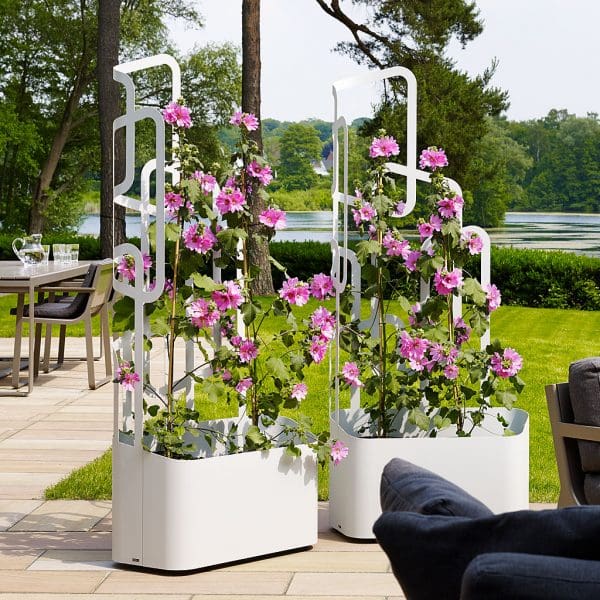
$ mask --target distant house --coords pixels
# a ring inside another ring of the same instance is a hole
[[[321,176],[328,176],[333,166],[333,153],[334,152],[330,151],[326,158],[318,161],[311,161],[311,165],[316,173]]]

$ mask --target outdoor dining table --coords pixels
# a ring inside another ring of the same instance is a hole
[[[34,381],[34,355],[35,329],[34,316],[35,294],[40,287],[76,277],[85,275],[89,267],[89,262],[80,262],[69,264],[56,264],[53,260],[45,264],[24,266],[20,261],[0,261],[0,293],[18,293],[18,310],[23,307],[25,294],[28,294],[28,321],[29,325],[28,374],[27,390],[22,392],[19,388],[20,380],[21,347],[16,347],[12,361],[12,386],[16,389],[0,391],[0,395],[27,395],[32,392]]]

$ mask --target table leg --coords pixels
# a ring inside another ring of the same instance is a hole
[[[24,293],[20,292],[17,296],[16,321],[16,330],[13,361],[12,372],[12,384],[14,388],[18,388],[19,386],[21,355],[21,346],[23,322],[24,300]]]
[[[28,368],[28,393],[31,393],[33,389],[34,379],[35,347],[35,313],[34,315],[35,307],[35,290],[34,285],[30,282],[29,289],[29,345]]]

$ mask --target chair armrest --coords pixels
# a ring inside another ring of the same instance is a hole
[[[600,442],[600,426],[578,424],[572,423],[559,422],[555,424],[556,431],[562,436],[567,438],[571,438],[579,440],[583,440]]]
[[[50,287],[42,287],[37,290],[40,292],[46,293],[67,292],[88,293],[92,293],[96,291],[96,288],[91,287],[69,286],[54,286]]]

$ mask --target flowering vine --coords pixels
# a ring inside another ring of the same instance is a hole
[[[163,112],[164,120],[173,127],[179,138],[177,153],[180,178],[178,183],[168,186],[164,198],[167,239],[172,242],[168,264],[168,278],[164,292],[147,313],[152,337],[162,336],[166,339],[168,356],[167,390],[164,397],[147,382],[141,382],[149,400],[144,431],[156,440],[159,452],[184,458],[193,456],[194,445],[187,442],[190,435],[221,442],[231,452],[285,446],[289,454],[300,455],[299,443],[309,444],[321,462],[329,456],[336,463],[343,458],[343,448],[329,444],[327,433],[312,434],[310,419],[300,416],[296,425],[275,426],[282,409],[297,409],[310,392],[303,376],[307,367],[323,360],[334,334],[335,318],[325,306],[317,306],[308,319],[298,321],[293,308],[306,305],[311,298],[321,301],[333,296],[333,282],[327,274],[319,273],[306,282],[287,275],[275,299],[254,298],[249,284],[256,275],[255,268],[249,263],[247,245],[250,236],[262,236],[270,239],[285,226],[286,212],[269,203],[265,188],[272,180],[274,174],[247,134],[259,126],[255,115],[237,111],[229,122],[239,129],[240,141],[226,172],[217,174],[205,171],[195,147],[187,141],[186,132],[193,121],[182,101],[168,105]],[[199,405],[187,406],[185,394],[177,395],[178,382],[175,377],[175,342],[177,338],[194,340],[205,360],[185,375],[194,378],[197,390],[213,401],[221,400],[244,409],[249,425],[238,422],[225,434],[202,422]],[[122,257],[117,267],[118,275],[129,281],[136,279],[132,257]],[[140,383],[132,380],[133,366],[122,362],[117,379],[127,390]],[[274,317],[285,317],[283,327],[273,335],[263,333],[265,322]],[[250,209],[249,200],[255,194],[263,195],[267,208],[255,217]],[[211,277],[213,265],[221,270],[223,279]],[[145,271],[151,268],[151,262],[144,260]],[[217,177],[223,184],[217,188]]]
[[[489,315],[501,305],[500,290],[493,284],[483,287],[464,270],[468,256],[481,254],[484,246],[482,238],[473,230],[463,231],[461,224],[463,198],[451,190],[441,170],[449,163],[443,150],[433,147],[423,150],[419,162],[420,167],[431,171],[430,179],[433,193],[429,196],[430,216],[417,224],[418,246],[403,237],[400,227],[405,203],[387,195],[390,184],[385,163],[400,152],[395,139],[382,133],[372,141],[369,154],[373,161],[367,180],[357,191],[352,213],[355,224],[369,238],[358,243],[356,253],[367,285],[363,296],[373,299],[373,322],[365,327],[351,317],[352,291],[350,287],[342,296],[340,344],[350,355],[338,376],[342,386],[360,387],[367,400],[365,411],[370,415],[374,435],[388,436],[398,427],[395,418],[401,408],[408,408],[410,421],[433,435],[439,429],[455,424],[459,435],[468,435],[483,419],[487,409],[495,402],[510,408],[524,385],[518,376],[523,360],[513,348],[503,348],[497,340],[483,350],[479,349],[480,337],[489,329]],[[414,278],[431,282],[430,294],[422,303],[407,297],[402,290],[415,288],[405,284]],[[404,311],[407,323],[398,326],[392,315]],[[456,313],[455,298],[462,299],[462,314]]]

